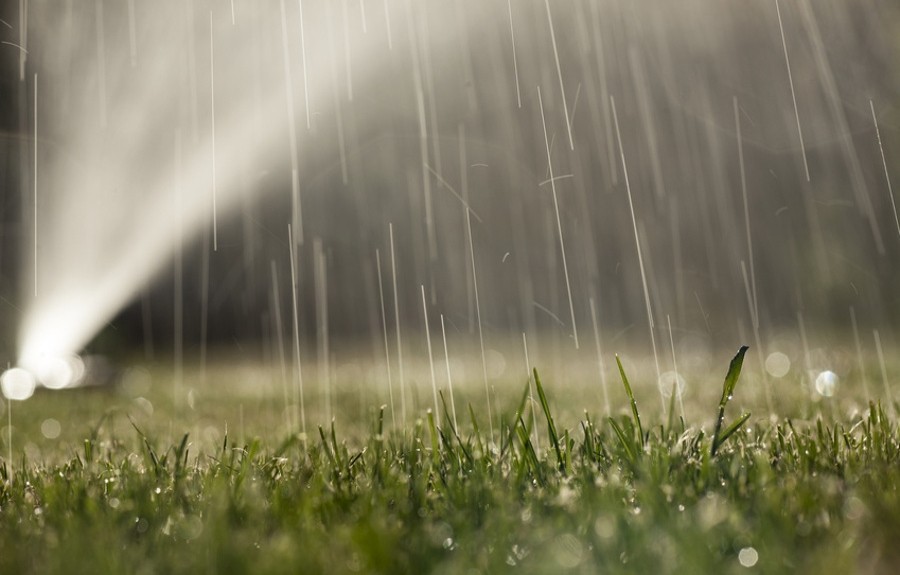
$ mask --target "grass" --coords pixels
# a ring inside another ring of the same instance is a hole
[[[528,401],[528,387],[502,416],[498,435],[489,438],[477,409],[469,405],[469,423],[456,430],[447,416],[438,428],[431,414],[403,432],[386,432],[384,409],[372,412],[366,432],[343,435],[334,425],[316,428],[307,439],[294,434],[280,440],[251,438],[238,442],[227,432],[216,445],[116,412],[90,426],[81,441],[31,461],[23,452],[0,468],[0,573],[48,572],[83,573],[320,573],[494,573],[511,571],[527,573],[891,573],[900,560],[896,542],[900,532],[900,436],[895,423],[878,404],[846,421],[753,418],[747,413],[728,418],[728,402],[736,395],[745,347],[729,364],[718,406],[708,406],[715,418],[714,432],[670,416],[664,424],[642,423],[638,404],[620,361],[619,368],[631,411],[600,421],[585,413],[576,428],[560,428],[553,415],[555,402],[567,400],[534,371],[537,402]],[[538,430],[531,429],[531,405],[539,410]]]

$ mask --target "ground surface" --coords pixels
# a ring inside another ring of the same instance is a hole
[[[744,395],[753,394],[725,358],[713,377],[716,390],[695,398],[684,422],[673,400],[665,418],[649,407],[660,400],[638,394],[636,411],[623,383],[616,378],[614,418],[607,419],[592,397],[560,391],[549,378],[524,402],[525,381],[495,395],[493,426],[489,426],[485,406],[456,399],[458,429],[444,413],[439,429],[422,409],[403,431],[394,430],[389,410],[367,409],[356,394],[332,397],[343,416],[335,427],[318,428],[318,407],[304,436],[288,432],[279,394],[253,395],[239,386],[213,393],[189,371],[180,405],[172,405],[170,386],[150,386],[144,374],[132,372],[117,389],[42,394],[12,407],[12,462],[8,461],[10,428],[4,428],[0,496],[0,572],[131,573],[268,572],[623,573],[891,573],[900,560],[896,542],[900,532],[900,438],[892,408],[838,409],[821,404],[789,418],[743,417]],[[250,374],[232,374],[246,383]]]

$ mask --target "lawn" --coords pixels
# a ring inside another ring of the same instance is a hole
[[[456,398],[458,428],[443,390],[440,426],[423,407],[420,418],[395,428],[388,409],[335,395],[335,406],[354,405],[354,415],[320,427],[310,422],[306,435],[288,432],[274,393],[257,398],[232,387],[226,395],[190,390],[185,405],[167,404],[165,389],[141,389],[141,377],[131,377],[115,389],[44,393],[12,406],[12,462],[7,460],[9,428],[4,428],[0,496],[0,573],[58,573],[420,573],[892,573],[900,561],[900,465],[900,441],[892,406],[873,403],[866,410],[820,409],[801,418],[758,416],[742,409],[741,396],[752,392],[739,377],[744,351],[713,374],[718,383],[713,402],[695,399],[685,421],[671,398],[665,417],[649,408],[653,395],[632,395],[626,368],[613,383],[625,401],[609,417],[583,394],[569,394],[539,376],[498,393],[492,438],[483,405]],[[580,417],[556,416],[582,406]],[[188,371],[185,382],[200,376]]]

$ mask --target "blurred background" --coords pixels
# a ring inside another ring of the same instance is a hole
[[[887,178],[900,183],[900,5],[889,0],[764,1],[556,0],[467,1],[285,0],[21,0],[0,4],[0,358],[15,363],[25,340],[55,321],[60,332],[85,324],[64,350],[162,362],[218,356],[272,362],[291,352],[294,301],[301,354],[337,364],[350,357],[383,361],[397,354],[395,331],[402,328],[407,360],[424,355],[423,292],[436,351],[442,313],[448,338],[477,347],[479,326],[488,342],[534,339],[590,355],[601,339],[609,352],[631,345],[644,351],[676,344],[715,347],[757,342],[767,353],[784,331],[853,347],[854,321],[867,350],[877,328],[887,350],[895,349],[900,306],[900,229]]]

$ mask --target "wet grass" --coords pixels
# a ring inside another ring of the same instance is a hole
[[[571,401],[534,373],[537,397],[530,402],[528,388],[516,392],[512,407],[500,415],[502,425],[492,439],[477,407],[468,406],[469,421],[455,429],[447,416],[439,428],[430,413],[404,432],[387,432],[384,411],[373,411],[365,433],[343,433],[332,424],[302,436],[237,440],[233,430],[214,444],[115,413],[91,425],[80,441],[33,461],[23,452],[0,466],[0,572],[130,573],[267,572],[340,573],[463,572],[586,573],[890,573],[900,560],[896,543],[900,530],[900,432],[880,404],[846,421],[755,418],[746,413],[730,413],[728,401],[741,392],[739,379],[745,348],[729,365],[718,405],[709,405],[713,431],[673,417],[655,425],[643,418],[624,370],[619,365],[631,410],[603,421],[587,413],[572,429],[557,426],[554,404]],[[538,430],[530,427],[532,406],[538,410]]]

